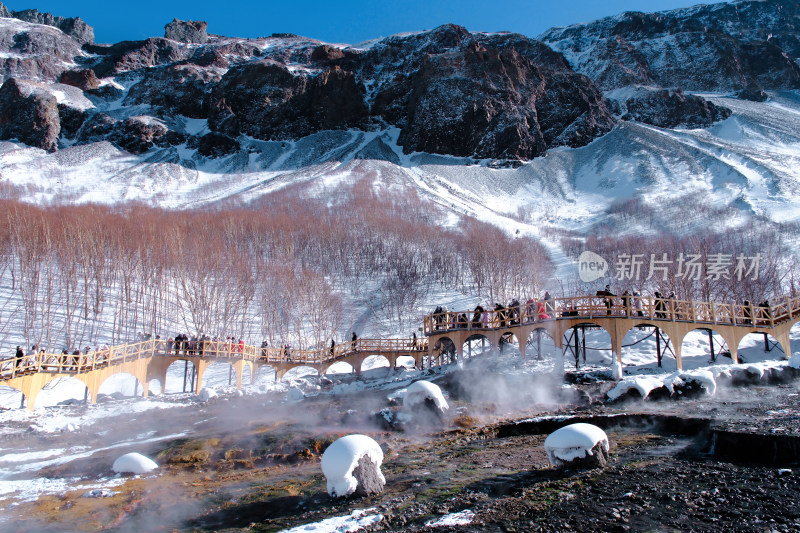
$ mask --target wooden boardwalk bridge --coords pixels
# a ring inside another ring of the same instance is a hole
[[[13,357],[0,360],[0,384],[20,390],[32,410],[38,394],[50,381],[70,376],[84,383],[91,400],[95,403],[101,384],[113,374],[128,373],[136,378],[147,396],[150,380],[157,379],[164,388],[168,367],[178,361],[191,361],[196,371],[195,391],[200,392],[206,368],[216,362],[228,362],[236,372],[236,387],[241,388],[243,371],[246,366],[252,376],[263,366],[272,366],[279,380],[292,368],[303,366],[315,368],[323,375],[333,363],[347,362],[358,374],[366,357],[381,355],[394,367],[400,356],[412,357],[417,368],[446,364],[447,346],[453,349],[455,357],[462,359],[465,344],[471,340],[486,339],[494,349],[515,338],[522,358],[536,331],[545,331],[559,350],[579,349],[577,335],[566,335],[572,330],[588,327],[603,328],[610,336],[610,349],[618,362],[622,363],[622,342],[627,332],[636,327],[653,327],[667,335],[677,362],[678,369],[682,369],[681,344],[686,334],[694,330],[716,331],[724,339],[733,361],[738,362],[738,345],[748,333],[772,334],[788,357],[790,353],[789,330],[800,318],[800,297],[788,298],[776,304],[761,306],[700,302],[648,297],[589,296],[542,300],[499,309],[452,311],[424,316],[423,324],[424,337],[419,339],[360,339],[324,348],[305,350],[271,347],[266,348],[223,341],[203,341],[181,344],[157,339],[117,346],[80,355],[42,353],[17,359]]]
[[[667,336],[676,359],[678,369],[682,369],[681,347],[684,337],[693,330],[714,331],[722,337],[734,362],[738,362],[738,346],[742,339],[750,333],[768,334],[775,337],[787,358],[791,353],[789,335],[790,329],[800,318],[800,297],[786,298],[781,302],[767,306],[688,301],[664,298],[612,295],[559,298],[523,303],[517,306],[483,310],[449,311],[424,317],[424,332],[429,341],[429,352],[439,357],[445,344],[454,347],[457,357],[461,358],[467,341],[484,338],[495,348],[499,348],[502,341],[516,340],[523,359],[528,346],[536,332],[546,332],[553,340],[555,347],[564,351],[570,349],[579,350],[577,334],[569,335],[570,330],[587,327],[601,328],[607,332],[611,339],[609,348],[618,362],[622,364],[622,342],[628,332],[637,327],[657,328]]]
[[[416,366],[421,366],[428,351],[427,339],[360,339],[317,350],[307,350],[271,347],[259,347],[222,341],[201,341],[181,343],[153,339],[141,342],[116,346],[80,355],[40,353],[22,358],[8,358],[0,361],[0,384],[20,390],[27,401],[27,407],[32,410],[39,392],[54,379],[69,377],[77,379],[85,384],[89,398],[94,403],[102,383],[114,374],[126,373],[135,376],[147,396],[150,380],[157,379],[164,388],[168,368],[175,362],[187,361],[192,363],[196,371],[194,390],[198,393],[202,387],[204,373],[211,364],[221,361],[230,364],[235,371],[237,388],[241,388],[244,367],[248,367],[251,377],[263,366],[272,367],[280,380],[290,369],[303,366],[315,368],[323,375],[333,363],[347,362],[358,374],[365,359],[373,355],[385,356],[392,367],[396,366],[397,359],[403,355],[413,358]]]

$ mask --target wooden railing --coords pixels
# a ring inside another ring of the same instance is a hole
[[[773,327],[800,315],[800,297],[786,298],[768,307],[730,303],[697,302],[663,298],[628,296],[584,296],[525,302],[518,306],[479,311],[454,311],[428,315],[423,318],[423,330],[426,336],[452,330],[472,330],[503,329],[554,320],[582,318],[639,318],[647,320],[684,321],[705,324],[724,324],[745,327]],[[159,339],[115,346],[81,355],[41,353],[20,358],[11,357],[0,360],[0,381],[32,373],[86,373],[97,369],[153,356],[172,356],[253,361],[261,363],[326,364],[340,360],[354,353],[427,353],[428,342],[425,337],[419,339],[360,339],[314,349],[297,349],[289,347],[262,347],[225,341],[190,341],[180,343]]]
[[[102,368],[153,356],[242,360],[264,363],[324,364],[340,360],[354,353],[372,353],[376,354],[401,352],[414,353],[427,353],[427,338],[416,339],[359,339],[354,343],[350,341],[325,348],[300,350],[289,347],[262,347],[225,341],[197,341],[177,342],[155,339],[129,344],[119,345],[79,355],[40,353],[20,358],[12,357],[0,360],[0,381],[33,373],[81,374]]]
[[[709,324],[724,324],[746,327],[751,326],[772,327],[800,315],[800,297],[787,298],[767,307],[729,303],[701,302],[663,298],[615,295],[607,297],[601,296],[589,296],[551,299],[526,302],[500,309],[474,309],[470,311],[449,311],[425,316],[423,330],[426,336],[452,330],[472,330],[501,329],[554,320],[582,318],[640,318],[648,320],[682,321]]]

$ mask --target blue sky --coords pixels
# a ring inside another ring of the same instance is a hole
[[[701,2],[689,0],[554,0],[393,0],[330,0],[320,1],[284,0],[280,1],[200,0],[122,2],[89,0],[2,0],[11,11],[33,8],[64,16],[79,16],[95,28],[96,41],[108,43],[163,35],[163,26],[174,18],[208,21],[208,32],[229,36],[252,37],[265,36],[277,32],[290,32],[334,43],[356,43],[401,32],[428,29],[450,22],[462,25],[473,31],[513,31],[534,37],[550,27],[588,21],[629,10],[656,11],[693,5]]]

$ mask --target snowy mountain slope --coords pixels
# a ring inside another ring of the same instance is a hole
[[[68,147],[53,153],[11,142],[0,143],[0,179],[23,190],[28,200],[45,203],[54,201],[114,203],[133,199],[172,208],[183,208],[226,200],[248,201],[297,181],[314,181],[319,195],[334,193],[340,178],[354,180],[368,172],[390,182],[395,176],[415,185],[424,194],[461,213],[517,218],[520,212],[530,213],[528,222],[557,224],[578,227],[595,222],[615,200],[639,195],[655,206],[689,193],[703,192],[720,205],[729,205],[777,221],[796,221],[798,203],[796,170],[800,154],[800,93],[783,91],[762,104],[723,97],[710,97],[712,101],[734,110],[730,118],[708,129],[668,130],[635,123],[623,123],[607,135],[582,148],[554,150],[517,168],[492,168],[490,161],[419,154],[405,155],[397,144],[398,131],[372,132],[323,132],[296,142],[267,142],[243,139],[240,153],[221,158],[206,158],[184,145],[138,156],[126,153],[105,142]],[[385,148],[384,159],[361,159],[377,155],[364,150],[377,141]]]

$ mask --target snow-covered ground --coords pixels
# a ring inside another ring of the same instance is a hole
[[[51,405],[63,404],[49,407],[42,405],[34,412],[17,408],[0,412],[0,427],[5,434],[30,432],[49,436],[39,447],[26,449],[8,448],[0,444],[0,501],[5,505],[32,500],[43,494],[60,494],[67,490],[110,491],[124,480],[111,475],[97,478],[44,478],[36,475],[44,469],[118,448],[121,453],[137,450],[150,443],[192,435],[194,430],[191,424],[165,432],[147,431],[99,445],[75,444],[71,436],[109,431],[109,423],[151,416],[166,409],[196,410],[200,404],[196,395],[182,392],[184,368],[176,364],[170,371],[167,383],[167,393],[143,398],[112,399],[95,405],[82,405],[83,387],[69,383],[59,384],[49,391]],[[337,383],[327,392],[321,391],[316,379],[310,379],[311,369],[296,371],[277,383],[269,373],[260,373],[252,383],[245,378],[244,394],[253,397],[265,395],[281,402],[289,389],[299,387],[308,396],[350,394],[369,390],[386,391],[387,396],[402,397],[409,385],[421,379],[437,379],[412,368],[389,369],[384,358],[369,359],[360,379],[344,372],[328,374]],[[788,364],[778,348],[765,353],[762,338],[743,343],[740,352],[747,362],[736,366],[721,358],[713,364],[708,360],[706,335],[684,342],[685,380],[693,376],[713,382],[716,376],[743,369],[756,375],[765,369]],[[528,360],[523,363],[517,351],[508,346],[501,354],[480,353],[476,345],[471,355],[479,362],[491,364],[492,370],[525,379],[539,379],[553,387],[559,385],[552,372],[561,365],[569,367],[572,361],[562,361],[560,353],[544,338],[539,361],[528,349]],[[622,387],[654,387],[676,377],[673,359],[665,358],[663,368],[657,366],[654,345],[647,339],[627,349]],[[228,365],[214,365],[206,374],[206,385],[215,389],[220,395],[210,401],[227,401],[236,396],[235,388],[227,384],[230,374]],[[587,350],[587,363],[580,362],[583,369],[605,372],[611,377],[609,351]],[[603,347],[603,332],[587,331],[587,347]],[[545,413],[553,400],[546,393],[525,399],[541,405],[540,410]],[[486,398],[496,405],[514,403],[514,395],[523,391],[506,390],[507,397]],[[119,380],[116,391],[109,385],[108,392],[133,392],[129,385]],[[800,328],[796,328],[792,340],[793,349],[800,353]],[[347,523],[361,523],[362,515],[342,518]],[[457,364],[441,368],[439,372],[446,373],[461,367]],[[467,515],[458,515],[452,520],[467,520]],[[475,379],[490,379],[483,372]],[[81,401],[64,402],[67,398],[77,398]],[[377,514],[365,512],[366,516],[375,518]],[[648,332],[636,332],[641,337]]]

